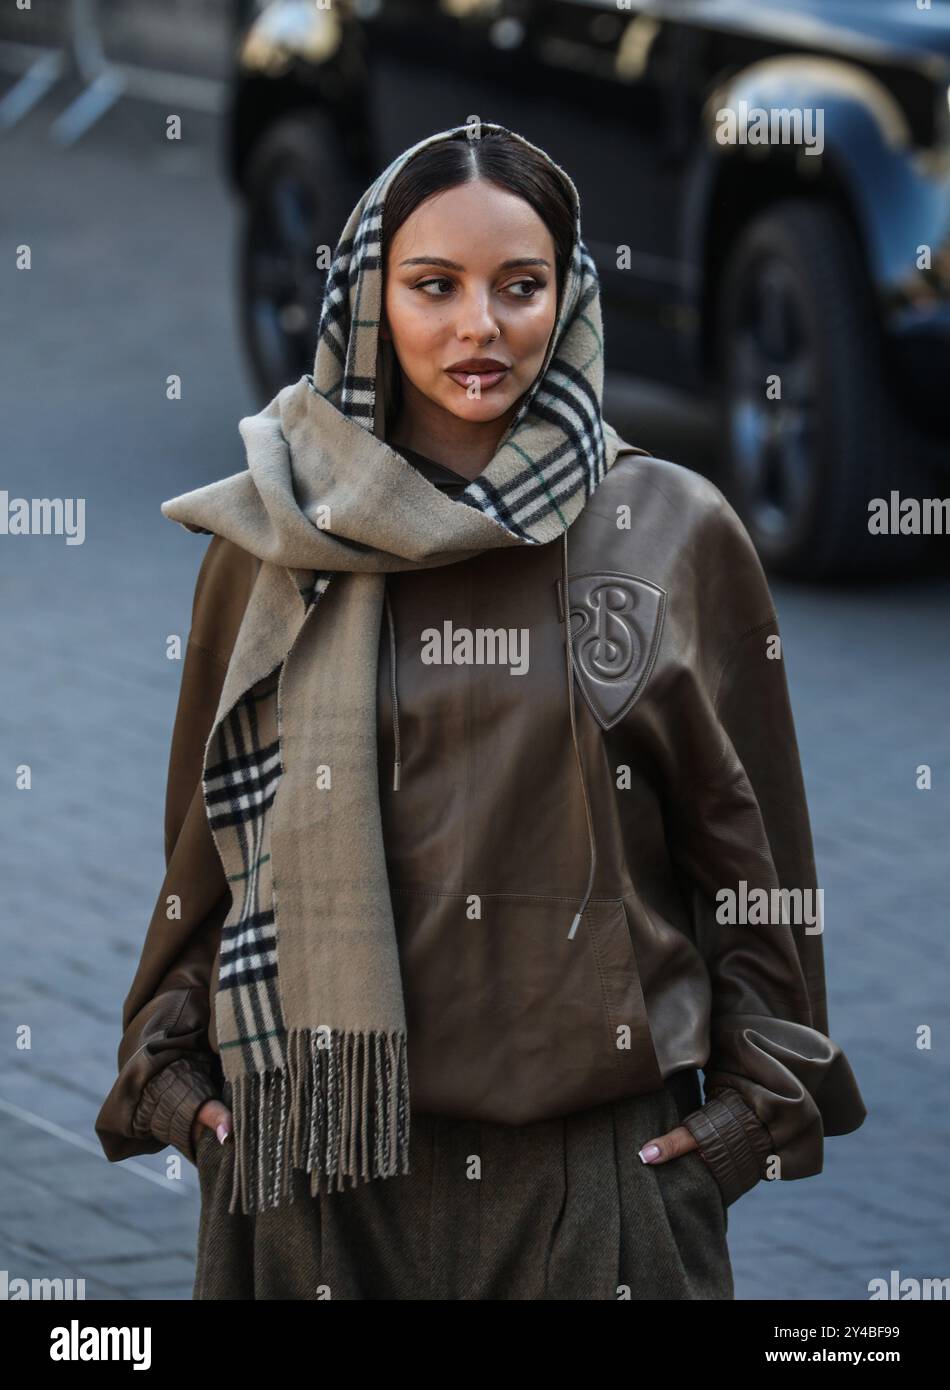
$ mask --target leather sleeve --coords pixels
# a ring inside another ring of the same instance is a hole
[[[822,1172],[824,1136],[849,1133],[861,1125],[867,1112],[847,1057],[829,1035],[821,917],[812,924],[818,888],[809,816],[785,670],[786,653],[775,655],[779,627],[768,586],[749,539],[731,509],[725,509],[739,566],[728,568],[734,584],[741,572],[741,599],[730,599],[740,628],[700,686],[684,741],[687,753],[675,799],[673,856],[685,878],[696,935],[710,977],[710,1055],[704,1069],[705,1105],[684,1119],[721,1187],[727,1205],[766,1175],[795,1180]],[[729,924],[721,917],[720,889],[740,894],[742,880],[747,889],[813,890],[787,912],[772,898],[766,922]]]
[[[157,1151],[171,1143],[194,1162],[189,1129],[203,1101],[218,1095],[223,1078],[214,1040],[213,995],[222,926],[232,899],[207,820],[202,788],[203,759],[224,681],[229,656],[258,563],[216,535],[209,544],[198,577],[170,749],[165,806],[165,875],[148,927],[139,963],[122,1011],[122,1035],[118,1050],[118,1075],[96,1118],[96,1133],[110,1162]]]
[[[147,1083],[133,1116],[133,1131],[141,1138],[158,1139],[179,1149],[193,1164],[197,1161],[191,1134],[195,1117],[205,1102],[220,1095],[219,1081],[206,1060],[196,1053],[194,1058],[185,1057],[166,1066]]]

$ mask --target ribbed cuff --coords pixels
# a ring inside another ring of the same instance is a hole
[[[144,1087],[133,1117],[133,1131],[137,1137],[149,1136],[179,1149],[193,1164],[196,1160],[190,1132],[196,1115],[206,1100],[219,1098],[217,1087],[207,1068],[187,1058],[180,1058],[163,1069]]]
[[[758,1183],[764,1175],[767,1159],[774,1150],[768,1130],[736,1091],[723,1087],[702,1106],[681,1120],[693,1136],[722,1192],[724,1203],[727,1207]]]

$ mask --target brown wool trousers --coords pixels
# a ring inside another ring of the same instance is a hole
[[[222,1146],[209,1129],[200,1136],[197,1152],[201,1200],[194,1299],[629,1300],[734,1299],[733,1279],[726,1238],[728,1219],[717,1182],[695,1150],[660,1166],[644,1165],[636,1154],[646,1140],[672,1129],[701,1102],[697,1072],[681,1071],[658,1092],[519,1127],[412,1115],[410,1173],[312,1198],[304,1174],[294,1173],[297,1195],[289,1208],[249,1215],[227,1213],[235,1158],[231,1139]]]

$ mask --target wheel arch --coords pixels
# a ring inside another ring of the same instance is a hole
[[[876,305],[896,273],[907,271],[890,252],[900,215],[899,198],[876,196],[875,189],[906,188],[915,176],[910,166],[911,132],[894,97],[874,74],[839,59],[789,53],[756,62],[713,87],[703,107],[701,122],[704,139],[689,177],[682,236],[700,270],[697,347],[698,364],[707,381],[714,373],[715,311],[720,274],[730,246],[744,225],[790,196],[818,200],[835,207],[848,224],[860,254],[862,272],[868,294]],[[823,114],[822,151],[815,157],[792,145],[721,145],[715,138],[717,115],[724,108],[737,109],[743,100],[751,108],[781,109],[820,108]]]

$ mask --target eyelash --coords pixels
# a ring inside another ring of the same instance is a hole
[[[526,277],[518,281],[513,282],[507,287],[512,289],[514,285],[522,285],[527,284],[532,286],[534,291],[544,288],[545,282],[532,277]],[[451,284],[452,282],[449,277],[433,277],[418,284],[415,289],[424,291],[426,286],[434,284]],[[529,301],[535,297],[535,293],[528,295],[515,295],[514,299]],[[437,299],[447,297],[443,295],[425,295],[430,298]]]

